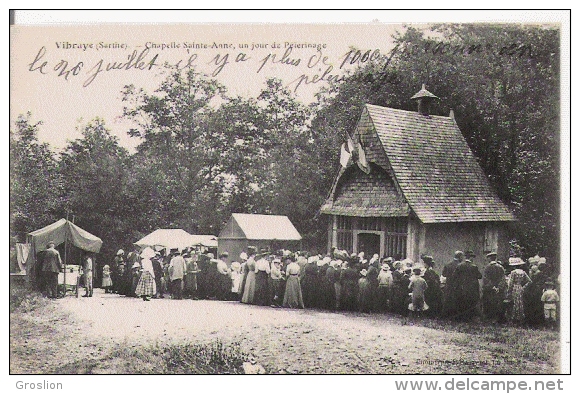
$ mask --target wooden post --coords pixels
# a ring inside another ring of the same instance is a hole
[[[331,231],[330,235],[331,241],[331,248],[329,249],[329,253],[332,247],[338,247],[337,233],[338,227],[338,216],[336,215],[332,215]]]

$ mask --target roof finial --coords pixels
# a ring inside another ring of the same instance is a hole
[[[422,89],[413,96],[410,100],[417,100],[418,106],[418,112],[428,117],[429,113],[430,102],[434,100],[438,100],[439,98],[427,90],[425,84],[422,84]]]

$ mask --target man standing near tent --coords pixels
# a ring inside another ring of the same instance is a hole
[[[62,260],[61,259],[60,254],[55,248],[55,243],[51,241],[47,244],[47,248],[45,254],[42,266],[42,271],[44,275],[45,281],[46,291],[48,298],[57,298],[58,294],[58,274],[63,268]]]
[[[186,273],[186,264],[184,259],[181,255],[177,249],[172,250],[174,255],[170,262],[169,267],[169,272],[172,290],[172,299],[183,299],[182,293],[183,291],[183,279]]]
[[[93,259],[90,254],[91,253],[86,253],[83,263],[83,272],[85,284],[85,295],[82,297],[93,297]]]

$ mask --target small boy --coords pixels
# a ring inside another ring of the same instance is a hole
[[[555,326],[557,319],[557,304],[559,301],[559,297],[554,287],[554,283],[548,280],[545,284],[545,289],[542,295],[541,300],[544,304],[544,317],[546,322],[551,325]]]
[[[412,301],[409,305],[409,310],[411,310],[413,315],[421,315],[423,311],[427,310],[428,308],[427,304],[425,303],[424,296],[425,291],[428,287],[427,283],[421,276],[422,267],[415,266],[413,269],[413,274],[410,279],[409,287],[408,287],[411,292],[411,301]]]

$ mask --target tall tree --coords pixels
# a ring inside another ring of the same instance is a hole
[[[15,129],[10,131],[10,222],[11,236],[23,242],[27,233],[49,224],[58,219],[62,202],[63,180],[59,173],[57,160],[47,143],[38,143],[38,131],[42,122],[32,123],[31,118],[31,113],[17,117],[15,124]]]
[[[103,239],[103,249],[101,253],[112,254],[116,248],[127,243],[127,238],[131,236],[132,223],[142,214],[132,205],[127,203],[126,193],[128,181],[129,167],[129,155],[127,150],[119,146],[118,139],[110,134],[102,119],[97,118],[82,126],[78,126],[83,137],[69,142],[61,154],[60,169],[66,192],[64,207],[75,219],[75,223]]]
[[[190,230],[198,225],[189,220],[189,213],[196,208],[195,199],[206,186],[208,178],[212,178],[213,165],[211,152],[207,152],[206,138],[214,132],[208,129],[208,122],[213,110],[212,103],[219,102],[226,89],[215,80],[198,73],[192,68],[180,69],[175,68],[167,70],[167,76],[158,89],[151,94],[132,85],[126,86],[123,92],[124,116],[136,122],[137,128],[130,130],[129,134],[142,140],[137,149],[137,157],[150,163],[154,172],[164,174],[165,179],[159,179],[160,183],[155,184],[155,192],[161,201],[168,203],[166,214],[159,217],[158,225],[180,225]]]

